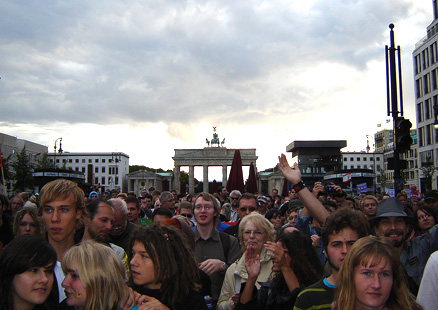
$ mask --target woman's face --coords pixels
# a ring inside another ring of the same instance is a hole
[[[355,301],[355,310],[364,309],[382,309],[390,295],[393,283],[393,277],[391,264],[383,257],[375,267],[359,265],[354,268],[353,277],[356,298]],[[372,258],[369,262],[373,262]]]
[[[261,253],[263,247],[265,242],[266,242],[266,233],[263,229],[256,227],[251,221],[247,221],[245,225],[243,231],[243,241],[246,247],[246,248],[251,247],[253,248],[256,253]]]
[[[23,235],[36,235],[38,232],[38,225],[29,214],[25,214],[21,220],[18,227],[17,232],[17,237]]]
[[[298,214],[295,210],[294,212],[291,212],[289,216],[289,224],[293,226],[296,224],[298,216]]]
[[[276,228],[280,228],[281,226],[281,215],[278,214],[278,215],[273,216],[270,220],[270,221],[274,226]]]
[[[85,306],[87,297],[86,290],[81,281],[79,274],[75,268],[67,271],[65,278],[62,283],[62,287],[64,287],[66,296],[67,297],[66,302],[69,306],[81,307]]]
[[[14,309],[23,309],[44,303],[51,291],[54,280],[53,269],[55,264],[51,263],[43,267],[34,267],[20,274],[15,275],[12,282],[12,290]]]
[[[138,285],[142,285],[149,289],[157,289],[161,288],[161,283],[157,283],[155,277],[155,269],[154,264],[148,253],[147,253],[143,244],[139,241],[135,241],[132,250],[132,258],[130,262],[133,282]]]
[[[418,210],[417,213],[418,225],[422,232],[423,230],[423,232],[427,231],[436,224],[433,216],[432,216],[421,210]]]

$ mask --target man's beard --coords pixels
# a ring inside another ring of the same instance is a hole
[[[103,242],[105,241],[107,237],[104,237],[100,234],[99,234],[92,229],[90,228],[88,228],[89,233],[92,238],[93,239],[99,242]]]
[[[387,237],[391,242],[395,248],[402,246],[407,237],[407,233],[406,235],[403,235],[403,232],[397,229],[393,229],[386,232],[385,233],[385,237]],[[396,234],[397,235],[401,236],[401,239],[399,240],[392,239],[388,236]]]
[[[339,271],[340,267],[335,266],[331,261],[330,257],[327,255],[327,260],[329,264],[332,268],[334,270]]]

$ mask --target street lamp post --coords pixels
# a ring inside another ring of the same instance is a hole
[[[56,157],[57,145],[57,141],[59,141],[59,148],[58,152],[61,154],[63,152],[62,147],[62,136],[61,138],[57,138],[54,143],[54,160],[53,165],[55,170],[56,168]]]

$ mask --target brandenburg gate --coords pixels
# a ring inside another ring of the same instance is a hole
[[[174,181],[173,188],[180,190],[180,170],[181,166],[189,166],[189,193],[194,195],[194,170],[195,166],[203,166],[203,192],[209,192],[208,171],[209,166],[222,166],[222,185],[226,187],[227,179],[227,166],[231,166],[234,155],[236,149],[227,149],[226,147],[217,147],[206,147],[202,149],[175,149],[175,156],[173,157],[174,163]],[[241,156],[243,166],[249,166],[252,162],[256,169],[256,161],[258,157],[256,154],[256,149],[239,149]]]

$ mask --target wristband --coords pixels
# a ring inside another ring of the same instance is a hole
[[[304,188],[305,188],[305,184],[301,181],[300,180],[297,184],[293,185],[293,188],[295,191],[297,193]]]

